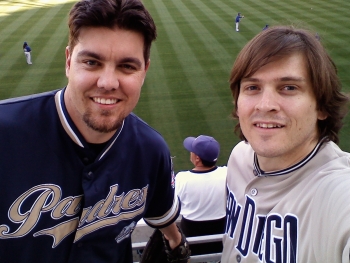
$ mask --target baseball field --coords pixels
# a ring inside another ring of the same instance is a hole
[[[158,27],[158,37],[152,48],[151,57],[151,64],[135,113],[160,132],[168,142],[174,161],[175,171],[192,168],[188,152],[181,146],[184,137],[205,134],[215,137],[222,145],[218,165],[225,165],[232,148],[238,141],[233,131],[234,123],[231,117],[232,101],[228,83],[229,73],[238,51],[266,25],[292,25],[305,27],[317,32],[325,46],[337,65],[344,92],[350,95],[350,1],[338,0],[297,0],[291,1],[267,0],[144,0]],[[67,42],[67,14],[74,1],[62,0],[44,0],[28,1],[20,0],[6,1],[0,0],[0,99],[8,98],[62,88],[66,85],[64,52]],[[345,121],[345,125],[341,133],[340,147],[350,152],[350,114]],[[27,65],[22,49],[23,41],[27,41],[31,48],[33,65]],[[245,16],[240,23],[240,32],[235,32],[234,19],[239,11]]]

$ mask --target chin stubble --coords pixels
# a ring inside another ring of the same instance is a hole
[[[111,122],[107,122],[97,121],[93,119],[90,113],[85,113],[83,116],[83,120],[89,128],[93,129],[95,131],[102,133],[108,133],[112,132],[116,130],[120,127],[122,121],[116,121],[112,123]],[[102,116],[108,117],[112,115],[110,111],[102,111],[101,113],[101,117]]]

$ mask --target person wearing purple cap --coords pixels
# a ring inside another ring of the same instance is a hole
[[[186,150],[190,151],[190,160],[194,166],[192,170],[178,172],[175,178],[175,190],[181,202],[181,212],[182,217],[180,226],[186,237],[200,236],[224,233],[226,209],[225,205],[226,181],[226,175],[227,171],[226,166],[216,166],[220,150],[220,144],[212,137],[204,135],[196,137],[189,137],[184,140],[183,144]],[[217,253],[222,251],[222,242],[210,243],[191,245],[191,255],[197,255],[211,253]]]

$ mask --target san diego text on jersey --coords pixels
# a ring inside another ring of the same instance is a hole
[[[283,216],[278,214],[274,214],[262,215],[256,214],[255,203],[254,199],[246,195],[245,203],[243,206],[239,204],[235,198],[234,194],[230,191],[228,195],[227,206],[227,220],[225,232],[230,238],[234,238],[234,235],[239,235],[238,243],[236,245],[236,249],[239,250],[242,256],[247,256],[251,252],[257,255],[261,262],[263,262],[263,257],[266,262],[296,262],[298,233],[298,218],[294,215],[288,214]],[[241,228],[237,228],[239,217],[242,221]],[[253,225],[256,225],[255,229],[253,229]],[[277,235],[276,236],[276,232],[281,234]]]

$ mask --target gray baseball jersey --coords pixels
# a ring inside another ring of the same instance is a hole
[[[321,262],[349,262],[350,240],[350,154],[342,151],[337,145],[332,142],[319,143],[315,148],[304,160],[284,170],[271,172],[265,172],[260,169],[254,152],[250,145],[241,141],[233,150],[229,159],[227,181],[228,194],[227,199],[227,223],[224,238],[224,245],[222,263],[245,262],[300,262],[304,263]]]

